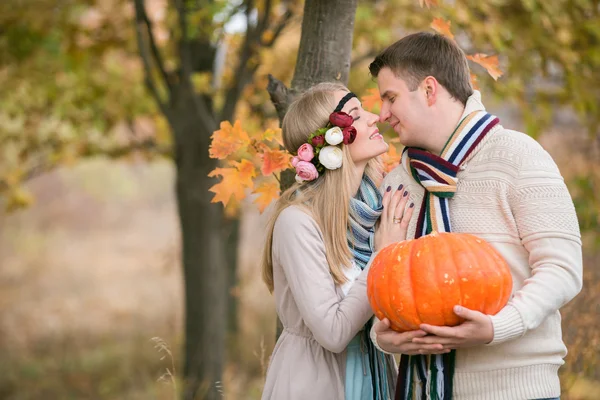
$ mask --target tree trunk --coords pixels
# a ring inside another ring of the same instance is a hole
[[[281,123],[289,105],[297,93],[301,92],[318,83],[326,81],[339,81],[347,85],[349,75],[355,16],[358,0],[327,1],[313,0],[306,0],[304,8],[300,46],[291,89],[287,88],[282,82],[270,76],[267,90],[275,107]],[[294,183],[294,174],[291,170],[282,172],[281,187],[282,193]],[[278,317],[276,329],[276,340],[284,329]]]
[[[291,89],[302,91],[320,82],[337,80],[347,85],[349,75],[355,16],[358,0],[325,1],[317,0],[307,0],[305,4],[300,45]]]
[[[225,246],[225,254],[227,269],[227,278],[226,290],[228,298],[227,309],[227,333],[230,341],[235,341],[239,339],[237,336],[238,330],[238,307],[239,301],[238,278],[237,274],[238,266],[238,254],[239,232],[240,220],[238,216],[233,218],[224,218],[223,227],[223,242]]]
[[[222,220],[222,205],[210,203],[212,195],[208,190],[216,181],[207,177],[208,173],[216,167],[216,160],[209,158],[207,150],[210,136],[216,128],[208,121],[202,118],[195,105],[194,94],[191,86],[183,85],[173,91],[168,118],[174,134],[175,142],[175,161],[177,170],[176,193],[182,236],[182,258],[184,274],[185,296],[185,356],[183,397],[188,400],[197,398],[206,399],[221,399],[220,383],[224,357],[226,322],[226,272],[221,232]]]

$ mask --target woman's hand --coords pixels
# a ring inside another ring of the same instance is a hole
[[[400,333],[395,331],[390,328],[390,324],[387,319],[383,319],[375,324],[373,328],[376,334],[377,343],[380,348],[390,353],[411,355],[424,354],[439,354],[448,353],[450,349],[444,349],[443,345],[439,344],[414,343],[417,339],[422,338],[428,334],[422,330],[411,331]]]
[[[375,251],[379,251],[388,245],[393,243],[400,242],[406,239],[407,232],[409,223],[411,219],[414,208],[414,203],[408,204],[410,195],[406,189],[405,191],[402,184],[394,191],[389,185],[383,197],[383,211],[377,228],[375,234]]]

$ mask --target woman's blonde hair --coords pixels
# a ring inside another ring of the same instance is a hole
[[[263,279],[270,291],[274,291],[272,249],[274,225],[280,213],[286,208],[292,205],[301,206],[310,213],[317,223],[323,234],[326,256],[331,274],[335,282],[341,284],[347,281],[342,268],[349,266],[353,257],[347,242],[349,203],[352,196],[352,185],[354,170],[354,165],[347,146],[342,145],[343,155],[342,167],[335,170],[327,170],[315,180],[294,185],[283,193],[276,203],[274,211],[267,227],[267,236],[263,254],[262,265]],[[320,128],[327,126],[330,115],[336,107],[334,91],[349,91],[343,84],[326,82],[315,85],[297,98],[289,107],[282,124],[284,146],[291,154],[296,154],[298,148],[307,141],[310,134]],[[382,173],[381,163],[378,157],[368,162],[365,172],[377,185],[381,181]]]

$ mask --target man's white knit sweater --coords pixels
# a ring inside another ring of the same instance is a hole
[[[566,354],[566,348],[562,340],[560,308],[568,302],[582,289],[582,258],[580,232],[572,199],[557,167],[549,154],[533,139],[522,133],[505,129],[498,124],[482,141],[459,169],[457,193],[449,202],[452,231],[470,233],[485,239],[497,249],[510,266],[513,279],[513,292],[508,304],[496,315],[491,317],[495,336],[489,345],[457,350],[454,383],[454,400],[520,400],[556,397],[560,395],[560,385],[557,372]],[[416,207],[409,228],[409,238],[413,238],[424,190],[400,165],[386,176],[382,187],[403,185],[407,188]],[[476,110],[485,110],[478,91],[468,99],[463,117]],[[375,334],[372,330],[371,335],[377,345]]]

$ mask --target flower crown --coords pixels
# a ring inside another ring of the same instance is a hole
[[[340,144],[350,144],[354,142],[357,134],[356,128],[352,126],[354,120],[352,116],[340,110],[349,99],[356,97],[354,93],[349,92],[340,102],[333,113],[329,115],[329,122],[326,127],[317,130],[309,135],[307,142],[303,144],[298,148],[297,155],[292,158],[292,164],[296,171],[295,180],[300,183],[317,179],[326,169],[333,170],[340,168],[342,166],[343,154]]]

